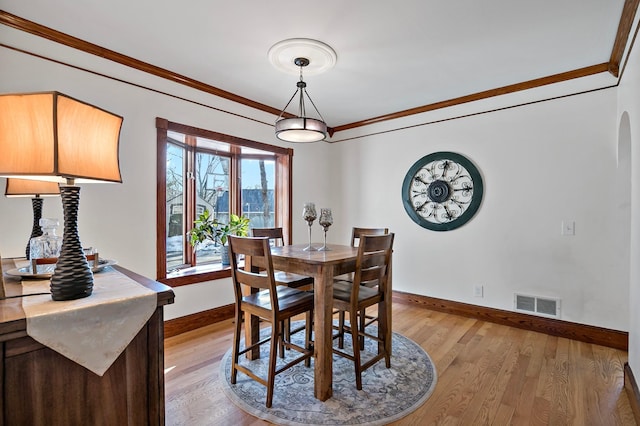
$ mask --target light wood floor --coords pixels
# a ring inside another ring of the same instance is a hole
[[[393,304],[394,331],[403,334],[419,344],[428,352],[436,367],[438,379],[435,391],[421,408],[393,425],[611,425],[636,425],[623,384],[623,368],[628,353],[618,350],[442,313],[404,304]],[[185,391],[207,392],[212,396],[195,400],[186,407],[192,416],[216,414],[216,425],[264,425],[268,423],[248,415],[228,400],[219,387],[218,372],[220,359],[232,344],[232,322],[226,321],[166,339],[165,343],[166,397],[168,402]],[[177,419],[168,411],[166,425],[176,425]]]

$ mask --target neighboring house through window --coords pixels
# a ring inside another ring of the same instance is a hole
[[[222,267],[220,259],[220,247],[210,241],[191,248],[187,234],[197,216],[205,210],[220,221],[226,223],[230,214],[244,215],[250,218],[250,227],[283,227],[286,240],[290,240],[288,231],[291,224],[291,172],[292,150],[180,124],[157,118],[157,174],[158,178],[157,199],[157,280],[175,286],[230,276],[230,269]]]

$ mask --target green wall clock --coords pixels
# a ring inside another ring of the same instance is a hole
[[[476,213],[481,203],[483,194],[483,183],[481,175],[473,163],[465,157],[456,153],[443,151],[429,154],[414,163],[405,176],[402,188],[402,196],[405,210],[412,220],[422,227],[435,231],[447,231],[455,229],[467,223]]]

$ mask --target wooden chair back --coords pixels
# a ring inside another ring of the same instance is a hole
[[[274,277],[277,284],[295,288],[303,288],[312,289],[314,281],[312,277],[283,271],[274,271]],[[275,228],[252,228],[252,235],[255,237],[269,237],[270,245],[277,246],[285,246],[283,234],[283,230],[280,226]],[[259,268],[261,264],[259,260],[255,261],[252,260],[252,267]]]
[[[273,241],[274,245],[279,246],[285,245],[284,244],[283,229],[281,227],[277,227],[273,228],[252,228],[252,237],[268,237],[270,241]]]
[[[388,228],[369,228],[353,227],[352,230],[351,242],[351,246],[355,247],[359,245],[360,238],[364,235],[381,235],[388,234],[389,232]]]
[[[278,305],[275,279],[268,237],[245,237],[229,236],[229,252],[235,298],[238,305],[241,303],[243,295],[242,290],[242,285],[246,285],[250,288],[261,290],[269,290],[270,294],[272,310],[278,311]],[[239,256],[250,257],[252,262],[259,264],[261,268],[260,272],[246,270],[239,262]]]
[[[378,294],[386,294],[386,285],[390,270],[390,266],[394,237],[394,233],[389,233],[378,235],[364,234],[360,236],[358,255],[356,262],[356,269],[352,289],[352,300],[357,302],[360,284],[370,288],[378,287]]]

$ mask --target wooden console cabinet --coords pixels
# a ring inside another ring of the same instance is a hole
[[[25,314],[21,306],[21,297],[9,298],[21,293],[19,282],[4,275],[7,299],[0,300],[0,342],[2,351],[0,399],[0,426],[23,425],[163,425],[165,421],[164,390],[164,348],[163,305],[173,303],[174,294],[171,288],[115,265],[114,268],[157,293],[157,308],[146,324],[119,357],[102,376],[97,375],[54,351],[42,345],[27,335]]]

